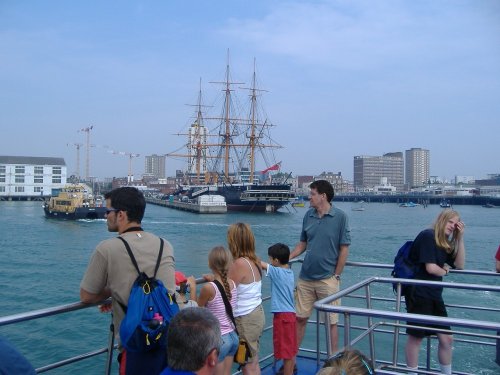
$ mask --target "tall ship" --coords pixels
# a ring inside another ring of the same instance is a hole
[[[81,183],[67,184],[48,200],[43,205],[45,216],[49,218],[72,220],[89,219],[87,220],[100,219],[104,219],[107,210],[102,198],[94,196],[92,190],[88,185]]]
[[[204,116],[203,111],[206,107],[202,104],[201,81],[195,118],[187,133],[179,134],[187,137],[187,143],[176,151],[166,155],[173,158],[178,157],[187,158],[187,168],[182,176],[177,176],[180,182],[176,195],[183,196],[193,199],[206,194],[217,194],[224,196],[228,211],[262,212],[274,212],[295,200],[295,195],[285,174],[280,173],[280,178],[272,173],[280,172],[281,162],[276,161],[273,150],[282,147],[271,138],[270,130],[274,125],[268,121],[257,99],[264,91],[257,88],[256,81],[255,62],[251,88],[237,87],[248,92],[249,103],[240,110],[238,106],[235,86],[245,84],[231,81],[229,61],[226,66],[225,81],[212,83],[223,85],[220,116]],[[184,153],[178,152],[184,149]]]

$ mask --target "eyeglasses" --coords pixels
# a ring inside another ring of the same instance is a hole
[[[331,357],[326,361],[325,366],[326,367],[333,367],[333,362],[337,359],[339,359],[343,357],[345,353],[346,352],[342,351]],[[359,358],[365,367],[368,372],[368,374],[373,375],[373,371],[370,366],[362,356],[359,357]],[[346,372],[343,368],[341,371],[341,375],[346,375]]]
[[[106,215],[108,215],[112,212],[114,212],[121,211],[121,210],[113,208],[107,208],[106,211]]]

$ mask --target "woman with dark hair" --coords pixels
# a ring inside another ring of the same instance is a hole
[[[243,366],[243,375],[260,375],[260,370],[258,357],[259,351],[259,341],[264,327],[265,319],[262,304],[261,290],[262,278],[260,266],[260,261],[257,256],[255,250],[255,239],[252,231],[249,225],[245,223],[235,223],[230,226],[227,233],[228,247],[233,257],[234,261],[229,269],[228,277],[235,282],[237,289],[237,301],[236,308],[233,310],[239,336],[247,341],[252,355],[250,362]]]
[[[431,281],[442,281],[442,277],[448,275],[450,267],[454,268],[463,269],[465,264],[465,250],[463,238],[465,225],[460,219],[458,212],[447,208],[439,214],[432,229],[426,229],[418,234],[410,251],[410,258],[419,266],[415,278],[420,280]],[[407,328],[408,339],[406,346],[406,359],[408,368],[415,371],[418,367],[418,356],[422,339],[426,336],[437,334],[439,343],[438,348],[438,357],[442,374],[451,374],[452,347],[453,337],[451,333],[415,328]],[[407,307],[409,313],[448,317],[442,296],[443,287],[437,286],[421,286],[413,285],[405,296]],[[429,327],[445,330],[452,330],[449,326],[432,325]],[[427,324],[410,322],[411,325],[430,326]]]

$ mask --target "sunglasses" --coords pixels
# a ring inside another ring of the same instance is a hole
[[[107,208],[106,211],[106,215],[108,215],[112,212],[114,212],[121,211],[121,210],[113,208]]]

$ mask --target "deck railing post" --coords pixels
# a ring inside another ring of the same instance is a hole
[[[496,362],[500,367],[500,331],[497,331],[496,348]]]
[[[114,340],[115,334],[114,329],[113,318],[113,314],[111,314],[111,318],[110,329],[108,340],[108,349],[106,362],[105,371],[105,375],[110,375],[111,371],[112,363],[114,348]]]
[[[396,320],[396,323],[394,331],[393,346],[393,351],[392,355],[393,359],[392,365],[397,367],[398,357],[399,333],[399,320]],[[397,284],[396,303],[396,311],[400,313],[401,307],[401,295],[402,285],[399,281]]]
[[[317,368],[319,368],[320,364],[320,316],[321,312],[320,310],[316,310],[316,314],[317,318],[316,323],[316,352]],[[328,345],[327,343],[327,347],[328,349]]]
[[[429,371],[431,370],[431,354],[430,356],[431,348],[431,336],[427,336],[426,343],[426,370]]]
[[[372,368],[375,368],[376,363],[375,352],[375,345],[374,334],[372,330],[371,329],[373,323],[373,319],[370,315],[368,318],[368,329],[370,329],[369,337],[370,353],[371,362]],[[367,284],[365,289],[366,293],[366,305],[368,309],[372,309],[370,284]]]

